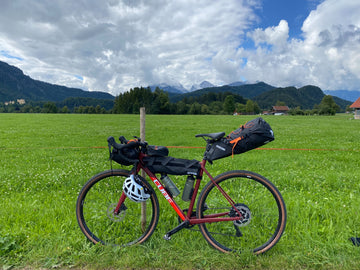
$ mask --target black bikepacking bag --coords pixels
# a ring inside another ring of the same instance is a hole
[[[272,130],[269,124],[265,120],[260,117],[252,120],[241,126],[237,129],[233,131],[226,137],[222,138],[218,141],[214,142],[206,153],[206,158],[211,162],[214,160],[226,157],[231,155],[243,153],[261,146],[265,144],[274,140],[274,135]]]
[[[197,175],[201,167],[200,163],[196,160],[180,159],[168,156],[167,157],[151,156],[147,156],[142,159],[148,169],[153,173],[161,173],[173,175]]]
[[[152,156],[160,156],[165,157],[163,156],[168,156],[169,152],[168,148],[164,146],[160,146],[148,145],[147,148],[147,152],[146,150],[147,155]]]
[[[110,159],[122,165],[128,166],[134,164],[134,161],[130,161],[133,160],[137,160],[138,158],[139,153],[137,149],[131,148],[119,150],[115,148],[112,148],[112,150],[110,150]]]

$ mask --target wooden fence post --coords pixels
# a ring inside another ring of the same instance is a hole
[[[141,107],[140,110],[140,137],[141,141],[145,141],[145,118],[146,114],[145,111],[145,107]],[[144,232],[146,228],[146,202],[141,202],[141,227]],[[146,178],[146,175],[144,171],[142,169],[141,173],[141,177]]]

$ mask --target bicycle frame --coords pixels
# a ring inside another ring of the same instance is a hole
[[[236,207],[234,202],[226,192],[217,184],[212,176],[205,167],[206,163],[206,159],[200,162],[201,168],[195,183],[194,191],[191,198],[190,204],[186,215],[182,209],[181,209],[172,197],[166,190],[159,179],[144,165],[141,157],[137,167],[132,171],[136,170],[137,174],[142,168],[150,178],[154,184],[178,215],[183,222],[187,222],[189,225],[193,225],[205,223],[209,223],[227,221],[234,221],[242,219],[242,215]],[[224,217],[230,212],[226,212],[209,215],[199,218],[192,216],[196,198],[199,191],[200,184],[202,180],[204,172],[218,189],[221,193],[226,199],[237,213],[237,217]],[[126,196],[123,191],[116,208],[115,207],[114,214],[119,213],[122,203],[126,200]]]

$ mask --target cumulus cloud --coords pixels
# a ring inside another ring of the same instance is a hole
[[[289,39],[288,34],[289,29],[286,21],[280,21],[278,26],[255,30],[247,34],[254,41],[257,51],[244,51],[243,56],[248,58],[248,63],[242,70],[245,76],[251,80],[256,80],[260,77],[266,82],[279,86],[287,86],[291,85],[300,86],[308,84],[313,84],[325,89],[333,90],[340,89],[359,90],[360,74],[360,19],[358,15],[360,11],[360,2],[355,0],[346,0],[342,1],[332,0],[326,0],[309,14],[302,27],[303,39]]]
[[[263,43],[266,43],[272,45],[277,49],[284,47],[286,47],[288,38],[289,38],[289,27],[287,21],[283,20],[281,20],[278,26],[269,27],[264,30],[260,29],[256,29],[256,30],[248,34],[248,36],[254,40],[256,46],[258,46]]]
[[[168,0],[103,0],[74,1],[34,0],[2,0],[0,12],[0,60],[16,65],[33,78],[64,85],[92,90],[107,91],[115,95],[136,86],[146,86],[156,83],[181,83],[188,88],[193,84],[206,80],[216,84],[230,83],[244,78],[250,82],[257,81],[264,81],[275,86],[302,86],[308,84],[317,85],[324,89],[359,89],[360,75],[360,5],[359,0],[325,0],[312,11],[303,23],[302,29],[303,37],[295,39],[289,37],[289,26],[286,20],[280,20],[278,25],[271,25],[264,29],[252,29],[260,19],[255,13],[261,6],[261,0],[221,0],[217,1],[195,0],[172,1]],[[252,48],[243,42],[250,39],[254,43]]]

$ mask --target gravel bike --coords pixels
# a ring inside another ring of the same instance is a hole
[[[168,240],[176,233],[185,228],[191,228],[197,225],[203,236],[210,245],[221,252],[248,251],[260,254],[269,250],[279,241],[285,229],[287,215],[284,201],[278,189],[266,178],[256,173],[243,170],[226,171],[214,178],[206,168],[207,161],[213,162],[208,158],[208,154],[212,147],[224,137],[225,132],[218,133],[199,134],[195,137],[202,137],[206,142],[207,146],[202,161],[172,158],[168,156],[168,148],[152,146],[138,138],[128,141],[122,135],[119,139],[121,143],[117,143],[113,137],[108,137],[108,142],[111,159],[121,164],[131,166],[131,170],[119,169],[113,169],[102,172],[92,177],[83,187],[78,196],[76,208],[77,220],[81,230],[91,242],[112,245],[126,246],[143,243],[152,235],[158,223],[160,211],[158,197],[150,182],[156,187],[178,215],[179,223],[176,227],[166,233],[164,239]],[[184,175],[185,180],[182,197],[176,197],[181,193],[168,176],[172,175]],[[176,200],[189,201],[188,209],[181,209]],[[206,175],[210,179],[200,192],[199,187]],[[141,169],[152,180],[148,182],[140,173]]]

